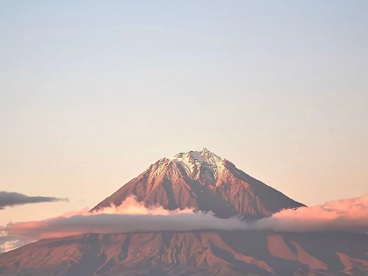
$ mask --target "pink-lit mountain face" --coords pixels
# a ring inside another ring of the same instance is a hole
[[[0,275],[9,276],[21,275],[34,276],[129,276],[133,275],[148,276],[283,276],[342,276],[355,275],[359,276],[368,275],[368,240],[366,235],[358,234],[334,233],[306,233],[302,234],[241,231],[211,231],[167,232],[158,232],[109,234],[100,235],[96,234],[89,234],[65,238],[42,240],[7,253],[0,255]]]
[[[278,191],[255,179],[240,170],[232,163],[203,148],[203,150],[184,153],[180,153],[169,159],[164,157],[153,164],[144,172],[124,185],[116,192],[97,205],[91,210],[98,210],[111,205],[119,206],[128,196],[135,196],[138,201],[143,201],[147,206],[158,205],[170,210],[177,209],[193,208],[197,211],[211,211],[220,217],[237,216],[243,218],[260,218],[268,216],[283,209],[305,206],[293,200]]]
[[[368,235],[342,232],[284,233],[272,231],[219,230],[185,231],[153,231],[147,228],[147,231],[109,234],[86,234],[62,238],[41,240],[0,255],[0,275],[9,276],[19,275],[26,276],[126,276],[130,275],[151,276],[318,276],[329,276],[368,275]],[[124,200],[132,195],[147,206],[159,205],[169,210],[191,208],[200,211],[211,211],[218,216],[226,218],[232,216],[248,219],[254,219],[266,217],[283,209],[297,208],[303,205],[241,171],[232,163],[204,149],[198,152],[194,151],[178,154],[172,158],[164,158],[151,165],[147,170],[126,184],[115,193],[97,205],[93,210],[100,210],[111,205],[120,206]],[[223,219],[224,223],[231,220]]]

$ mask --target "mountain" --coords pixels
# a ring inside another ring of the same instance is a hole
[[[149,276],[289,276],[327,276],[368,275],[368,234],[361,234],[330,232],[306,233],[280,233],[269,231],[153,231],[148,229],[145,233],[87,234],[64,238],[41,240],[0,255],[0,276],[126,276],[130,275]],[[112,204],[119,206],[128,196],[134,196],[147,206],[160,205],[167,209],[178,209],[193,208],[198,211],[211,211],[220,217],[236,216],[246,219],[255,219],[269,216],[282,209],[299,207],[304,205],[293,200],[278,191],[255,179],[238,169],[231,162],[205,150],[177,154],[172,159],[164,158],[151,165],[147,170],[126,184],[91,210],[99,210]]]
[[[368,275],[368,240],[366,235],[340,233],[284,234],[268,232],[253,232],[231,231],[219,232],[203,231],[201,232],[170,232],[107,234],[103,235],[91,234],[65,238],[42,240],[7,253],[0,255],[0,275],[9,276],[88,276],[92,275],[101,276],[126,276],[130,275],[151,276],[185,275],[208,276],[212,275],[221,276],[229,275],[268,276],[274,275],[285,276],[327,276]]]
[[[266,217],[283,209],[300,207],[304,205],[293,200],[276,190],[259,181],[240,170],[232,163],[203,148],[203,150],[184,153],[180,153],[169,159],[164,157],[153,164],[144,172],[124,185],[117,191],[94,207],[92,212],[112,205],[118,206],[128,197],[134,195],[138,201],[143,201],[147,206],[160,205],[167,209],[178,209],[193,208],[198,211],[212,211],[219,217],[237,216],[250,219]]]

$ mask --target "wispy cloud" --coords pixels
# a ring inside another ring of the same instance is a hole
[[[32,203],[53,202],[64,201],[68,201],[68,199],[64,198],[49,197],[39,196],[28,196],[20,193],[12,192],[0,191],[0,210],[4,209],[6,207],[12,207],[12,206],[28,204]]]
[[[31,240],[27,238],[20,238],[20,239],[17,237],[12,235],[8,235],[5,231],[0,231],[0,254],[15,249],[24,245],[32,241],[33,240]]]

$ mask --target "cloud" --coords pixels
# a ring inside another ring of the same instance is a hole
[[[58,217],[40,221],[23,222],[11,224],[3,229],[13,235],[24,235],[31,238],[38,239],[56,237],[62,237],[87,233],[107,233],[130,232],[165,231],[182,231],[199,230],[220,229],[225,230],[230,229],[229,225],[241,229],[245,223],[235,218],[227,219],[221,219],[214,217],[211,213],[206,214],[201,212],[195,213],[190,209],[169,211],[160,206],[156,207],[145,207],[143,203],[137,202],[134,197],[130,197],[118,207],[112,206],[96,212],[89,212],[88,208],[75,212],[75,211],[66,213]]]
[[[364,197],[334,201],[319,206],[303,207],[295,210],[291,209],[281,211],[270,217],[249,222],[243,221],[236,218],[224,219],[217,218],[210,213],[194,212],[190,209],[169,211],[159,207],[145,207],[143,203],[138,202],[133,198],[129,198],[118,207],[113,206],[92,213],[88,212],[88,208],[80,211],[66,213],[58,217],[40,221],[33,221],[10,224],[3,229],[9,235],[26,238],[32,240],[56,237],[63,237],[87,233],[110,233],[133,232],[166,231],[216,230],[271,230],[283,232],[339,231],[368,232],[368,195]]]
[[[325,231],[338,231],[361,232],[365,233],[368,232],[368,195],[362,197],[338,200],[326,203],[318,206],[302,207],[295,210],[291,209],[281,211],[268,218],[258,220],[255,224],[256,229],[269,229],[282,232],[302,232]]]
[[[15,249],[24,245],[32,241],[27,238],[22,238],[25,240],[20,239],[15,236],[11,235],[9,235],[4,231],[0,231],[0,254],[4,253],[11,250]]]
[[[37,196],[29,196],[19,193],[12,192],[0,191],[0,210],[4,209],[6,207],[11,207],[17,205],[21,205],[33,203],[50,202],[64,201],[68,201],[68,199],[62,198],[49,197]]]

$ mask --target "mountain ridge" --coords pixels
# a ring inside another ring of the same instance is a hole
[[[179,153],[171,158],[163,158],[150,165],[145,171],[124,185],[114,193],[90,210],[97,211],[111,205],[119,206],[126,198],[132,195],[136,197],[138,201],[143,201],[147,206],[158,205],[170,210],[192,208],[196,211],[212,211],[216,216],[226,218],[232,216],[236,216],[247,219],[253,219],[265,217],[284,209],[301,207],[305,205],[295,201],[273,188],[247,174],[236,167],[232,162],[220,157],[204,148],[200,151],[190,151],[186,153]]]

